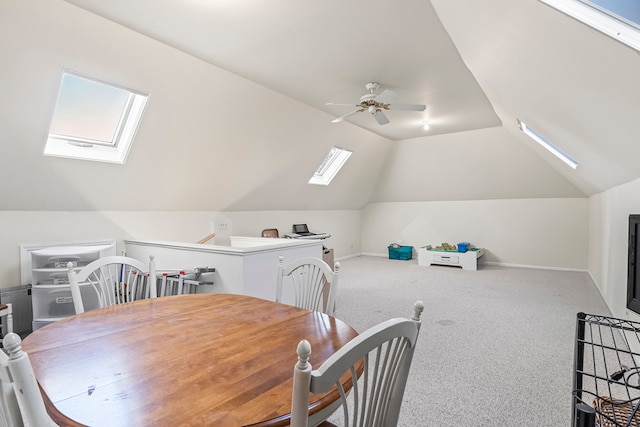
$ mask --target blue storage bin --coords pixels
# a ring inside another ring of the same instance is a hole
[[[462,242],[457,244],[457,248],[458,252],[467,252],[468,248],[469,250],[470,243],[468,242]]]
[[[397,246],[389,245],[388,248],[389,259],[408,260],[412,260],[412,256],[413,246]]]

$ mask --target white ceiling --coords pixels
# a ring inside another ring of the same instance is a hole
[[[260,210],[360,209],[372,202],[587,197],[640,178],[638,133],[640,54],[537,0],[438,0],[297,2],[282,0],[248,3],[244,0],[23,0],[0,4],[0,52],[4,66],[0,67],[1,157],[16,159],[0,167],[0,181],[17,184],[0,187],[0,209],[39,210],[255,211]],[[126,165],[97,164],[41,155],[63,67],[152,94]],[[350,118],[354,123],[330,123],[352,107],[325,106],[325,102],[357,101],[371,79],[399,94],[393,101],[402,104],[426,104],[432,127],[428,132],[422,129],[423,112],[389,111],[390,124],[381,127],[366,112]],[[305,184],[333,144],[355,152],[329,187]],[[520,132],[515,119],[521,119],[580,162],[574,171]]]
[[[337,117],[352,111],[361,96],[366,93],[365,84],[370,81],[380,82],[379,92],[388,89],[398,93],[391,103],[406,104],[426,104],[426,112],[386,111],[391,123],[381,126],[366,111],[349,117],[347,121],[391,140],[398,140],[500,126],[500,121],[489,101],[462,60],[429,1],[421,0],[404,0],[397,2],[382,0],[327,0],[319,2],[307,2],[295,0],[274,0],[258,2],[243,0],[66,0],[71,3],[195,56],[226,70]],[[247,115],[258,115],[270,105],[246,105]],[[354,107],[346,106],[325,106],[327,102],[353,103]],[[430,130],[423,130],[422,120],[430,121]]]

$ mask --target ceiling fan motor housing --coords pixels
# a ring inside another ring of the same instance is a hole
[[[392,106],[388,102],[397,95],[392,91],[386,90],[379,94],[374,93],[379,87],[378,82],[370,82],[365,85],[369,92],[360,98],[360,102],[355,105],[359,108],[336,119],[332,120],[333,123],[339,122],[352,115],[361,112],[368,111],[381,126],[390,122],[382,111],[384,110],[395,109],[415,111],[424,111],[427,106],[421,105],[401,105],[395,104]],[[335,104],[329,103],[326,105],[350,105],[348,104]]]
[[[373,99],[378,95],[374,94],[365,94],[367,95],[363,95],[360,99],[360,103],[371,103],[369,102],[374,100]]]
[[[365,85],[368,91],[369,89],[370,93],[372,93],[379,88],[379,83],[375,82],[370,82]]]

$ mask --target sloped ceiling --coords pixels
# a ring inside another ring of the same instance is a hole
[[[5,66],[0,67],[1,157],[5,160],[0,171],[1,188],[0,210],[87,210],[182,211],[332,209],[358,209],[367,203],[390,147],[388,140],[352,125],[333,127],[329,115],[62,1],[0,2],[0,45]],[[63,67],[150,93],[149,104],[125,166],[42,156]],[[334,144],[354,151],[348,167],[338,175],[330,187],[307,185],[308,180]]]
[[[267,3],[142,0],[100,2],[91,0],[27,0],[0,3],[0,96],[0,155],[7,160],[1,169],[0,210],[248,210],[359,209],[372,201],[456,200],[543,197],[585,197],[639,177],[636,121],[638,114],[640,55],[535,0],[474,2],[469,0],[318,2],[311,4],[282,0]],[[63,67],[152,94],[149,105],[126,165],[113,165],[44,157],[42,152]],[[425,103],[433,127],[425,132],[412,112],[388,112],[392,124],[381,127],[364,114],[346,123],[330,123],[339,113],[323,104],[358,99],[370,79],[398,93],[398,103]],[[307,180],[333,144],[353,150],[354,155],[329,187],[307,186]],[[516,118],[522,119],[580,161],[575,172],[538,147],[517,129]]]
[[[554,168],[589,196],[640,177],[640,147],[637,123],[640,116],[640,54],[629,47],[538,1],[489,0],[481,2],[462,0],[432,0],[435,9],[465,62],[490,100],[506,129],[541,155],[548,157],[541,149],[528,141],[517,128],[516,118],[521,119],[578,161],[579,167],[574,171],[554,159],[548,161]]]
[[[349,122],[391,140],[397,140],[497,126],[499,121],[486,97],[464,64],[429,2],[422,0],[405,0],[398,2],[379,0],[329,0],[318,2],[302,2],[295,0],[246,1],[154,0],[66,0],[71,3],[202,59],[208,62],[336,117],[354,110],[356,106],[327,106],[326,102],[357,103],[366,92],[365,84],[370,81],[380,82],[380,90],[389,89],[399,94],[391,103],[427,105],[427,112],[386,111],[391,123],[381,126],[365,112],[347,118]],[[423,119],[431,121],[431,129],[425,133],[422,124]]]

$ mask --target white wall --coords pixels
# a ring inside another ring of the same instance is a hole
[[[623,318],[640,319],[636,314],[626,309],[628,216],[640,213],[640,180],[636,180],[590,197],[589,205],[590,213],[589,232],[590,236],[588,260],[590,274],[603,296],[613,316]]]
[[[605,247],[612,244],[607,217],[615,210],[608,202],[590,212],[603,223],[588,224],[588,203],[581,191],[500,127],[393,143],[347,123],[331,124],[330,116],[59,0],[24,0],[0,3],[0,35],[11,42],[0,47],[4,62],[0,70],[0,110],[5,113],[0,124],[0,158],[12,158],[0,168],[0,228],[0,288],[19,284],[19,244],[24,243],[52,243],[116,238],[122,250],[122,240],[130,238],[195,242],[214,231],[222,235],[258,235],[263,228],[277,227],[284,235],[294,223],[305,222],[314,230],[333,234],[326,242],[338,258],[362,252],[385,254],[387,245],[395,241],[416,246],[462,240],[487,248],[489,261],[566,268],[587,268],[587,234],[600,235]],[[43,157],[42,150],[63,67],[152,93],[150,103],[126,166]],[[309,186],[305,182],[334,143],[353,150],[354,154],[330,187]],[[608,257],[590,253],[589,262],[607,287]],[[214,226],[219,218],[230,220],[231,228],[222,233]],[[618,199],[616,189],[589,202],[597,207],[600,199]],[[253,106],[270,105],[256,114]],[[379,202],[364,207],[369,200]]]
[[[262,230],[266,228],[278,228],[281,237],[292,232],[292,225],[298,223],[306,223],[312,232],[322,232],[331,234],[330,238],[324,240],[324,246],[334,249],[334,257],[338,258],[361,253],[361,210],[328,210],[326,211],[285,211],[225,212],[221,213],[231,221],[231,235],[252,236],[260,235]],[[218,230],[214,229],[217,234]]]
[[[79,8],[61,0],[0,1],[0,39],[8,41],[0,45],[0,113],[1,157],[4,161],[0,174],[0,209],[35,211],[178,211],[359,209],[367,203],[391,144],[388,140],[349,123],[331,124],[334,117]],[[148,105],[125,165],[91,162],[43,156],[43,150],[58,91],[63,68],[150,94]],[[334,144],[349,149],[354,153],[330,186],[307,185],[308,181]]]
[[[418,247],[428,244],[465,241],[487,249],[487,260],[506,264],[575,269],[587,269],[587,235],[598,236],[596,229],[606,227],[589,220],[588,199],[537,199],[437,202],[373,203],[362,210],[328,211],[188,212],[52,212],[0,211],[0,235],[4,236],[0,250],[0,288],[20,284],[19,244],[63,243],[116,238],[118,252],[124,249],[123,239],[132,239],[195,242],[213,232],[224,238],[224,233],[216,228],[220,220],[227,221],[229,228],[225,233],[241,236],[259,236],[263,228],[278,228],[282,236],[291,231],[292,223],[307,223],[312,231],[329,233],[333,236],[323,242],[325,246],[333,248],[335,259],[361,253],[386,255],[388,244],[394,242]],[[623,223],[618,236],[621,254],[613,260],[622,264],[616,268],[626,268],[626,212],[620,215]],[[603,283],[598,272],[602,270],[591,260],[602,255],[589,252],[589,265],[596,283]],[[591,198],[591,213],[598,220],[597,199]],[[624,271],[621,277],[612,279],[622,283],[620,293],[624,295]],[[596,239],[592,246],[602,247]],[[210,243],[222,244],[214,238]]]
[[[217,219],[222,217],[229,221],[229,232],[235,235],[259,236],[264,228],[278,228],[282,234],[290,232],[293,223],[307,222],[312,231],[324,231],[333,235],[324,242],[326,246],[334,248],[334,257],[341,257],[360,252],[360,211],[338,211],[242,212],[235,213],[205,212],[130,212],[114,211],[92,212],[32,211],[0,211],[0,234],[2,241],[0,247],[0,288],[20,285],[20,272],[19,245],[24,244],[49,244],[114,239],[117,243],[117,254],[124,249],[123,239],[159,240],[195,243],[216,230]],[[209,243],[219,243],[214,240]]]
[[[378,181],[370,202],[435,201],[512,199],[587,197],[579,189],[502,126],[450,134],[432,136],[394,142]],[[537,145],[527,138],[526,143]]]
[[[362,249],[363,253],[386,254],[388,245],[393,242],[416,247],[446,242],[454,244],[463,241],[487,250],[487,261],[510,265],[572,269],[587,269],[588,221],[588,200],[583,198],[554,199],[522,199],[440,202],[372,203],[363,210]]]

